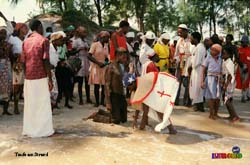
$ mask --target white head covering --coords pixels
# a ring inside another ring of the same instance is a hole
[[[127,38],[134,38],[135,37],[135,33],[133,32],[128,32],[126,35]]]
[[[180,28],[188,30],[188,28],[186,24],[181,24],[177,27]]]
[[[55,32],[51,34],[50,39],[51,42],[60,38],[64,36],[63,35],[59,30],[59,32]]]
[[[156,39],[156,37],[155,33],[154,33],[151,31],[147,31],[145,35],[145,38],[148,39]]]
[[[10,35],[13,33],[13,29],[14,30],[12,25],[10,21],[6,21],[6,23],[1,17],[0,19],[0,30],[5,29],[7,32],[7,36],[6,40],[8,40]]]
[[[170,35],[167,33],[163,33],[158,40],[158,41],[160,44],[164,44],[162,41],[162,39],[170,40]]]

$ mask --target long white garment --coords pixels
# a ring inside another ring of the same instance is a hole
[[[59,55],[57,51],[53,45],[54,44],[50,43],[49,53],[50,57],[49,62],[50,60],[50,64],[54,66],[55,67],[56,67],[58,62],[59,62]]]
[[[201,43],[199,43],[193,50],[191,54],[192,54],[191,59],[192,70],[191,74],[190,83],[189,94],[190,92],[190,97],[192,100],[192,104],[199,103],[203,102],[203,96],[204,92],[202,88],[201,89],[202,75],[202,64],[205,58],[206,53],[206,49],[204,45]]]
[[[46,137],[52,135],[54,132],[52,118],[52,112],[50,98],[50,94],[48,84],[48,79],[46,78],[41,78],[43,79],[33,80],[29,80],[25,79],[24,86],[24,108],[23,129],[23,135],[26,135],[30,137]]]
[[[179,86],[179,83],[176,78],[169,74],[162,72],[161,71],[158,75],[156,83],[153,90],[152,91],[149,95],[143,102],[145,104],[149,106],[150,107],[148,115],[151,118],[157,121],[161,122],[155,126],[155,130],[156,132],[160,132],[166,127],[170,124],[170,122],[169,118],[172,112],[175,100]],[[156,112],[164,113],[163,114],[163,120],[158,119],[157,113]]]

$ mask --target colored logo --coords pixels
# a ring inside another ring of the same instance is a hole
[[[212,153],[212,159],[241,159],[243,156],[241,152],[240,154],[240,147],[236,146],[233,146],[232,151],[232,153]]]
[[[235,145],[232,149],[232,152],[236,154],[239,154],[240,152],[240,147],[236,146]]]

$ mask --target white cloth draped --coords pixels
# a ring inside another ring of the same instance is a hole
[[[25,79],[24,86],[24,108],[23,129],[23,135],[26,135],[30,137],[46,137],[52,135],[54,132],[52,118],[52,111],[51,107],[50,94],[48,84],[48,80],[47,78],[43,78],[41,79],[33,80],[29,80]]]
[[[199,103],[203,102],[203,98],[204,92],[202,88],[201,89],[202,75],[202,64],[205,58],[206,52],[205,46],[201,43],[199,43],[193,50],[191,54],[192,54],[191,59],[192,70],[191,74],[190,83],[189,94],[190,92],[190,97],[192,100],[192,104]]]

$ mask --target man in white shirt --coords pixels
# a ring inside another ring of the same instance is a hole
[[[180,37],[180,38],[177,43],[176,47],[176,51],[174,56],[174,60],[175,60],[177,64],[176,77],[177,77],[180,84],[175,103],[177,105],[179,105],[179,100],[181,89],[181,84],[182,86],[182,83],[185,88],[184,97],[183,102],[185,106],[189,106],[191,105],[191,101],[189,95],[189,80],[188,67],[190,64],[190,59],[191,51],[190,53],[191,43],[188,34],[188,29],[186,25],[185,24],[181,24],[178,26],[178,30],[177,32]]]

